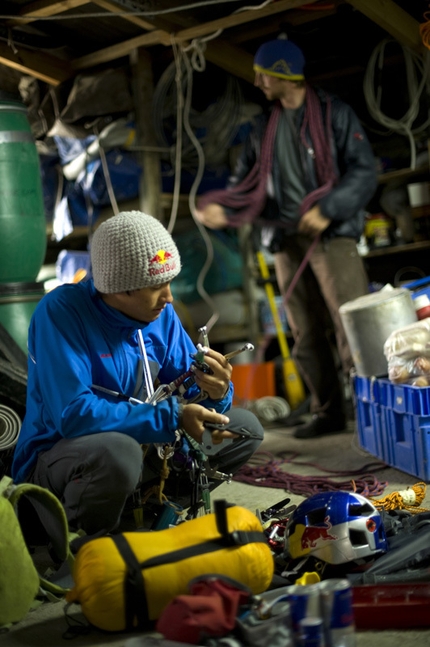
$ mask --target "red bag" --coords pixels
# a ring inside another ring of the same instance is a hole
[[[190,644],[197,644],[207,637],[219,637],[227,635],[235,628],[236,620],[240,607],[251,604],[252,592],[237,581],[217,575],[213,575],[192,581],[189,586],[190,594],[177,596],[171,603],[167,605],[157,622],[156,629],[166,638]]]

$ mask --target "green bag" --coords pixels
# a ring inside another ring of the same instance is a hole
[[[15,485],[10,477],[4,476],[0,482],[0,627],[23,619],[32,606],[37,595],[57,600],[73,587],[72,577],[74,557],[70,549],[70,542],[77,536],[69,533],[67,520],[63,506],[56,496],[46,489],[30,483]],[[32,505],[50,540],[53,550],[63,566],[48,576],[39,573],[28,549],[19,518],[19,502],[25,500]]]

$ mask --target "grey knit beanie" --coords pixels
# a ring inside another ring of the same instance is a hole
[[[94,284],[97,290],[104,294],[124,292],[149,287],[154,287],[170,281],[180,272],[181,266],[179,253],[175,243],[167,230],[156,218],[138,211],[121,212],[105,221],[96,229],[91,242],[91,259]]]

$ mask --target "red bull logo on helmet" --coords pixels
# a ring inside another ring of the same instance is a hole
[[[175,269],[177,266],[172,254],[166,250],[160,249],[149,261],[149,272],[150,276],[153,276],[161,274],[166,274]],[[159,264],[162,267],[154,267]]]
[[[306,526],[298,523],[288,541],[288,546],[290,554],[293,558],[311,552],[312,549],[319,547],[325,543],[325,542],[337,540],[338,536],[334,534],[330,533],[332,526],[329,515],[324,519],[324,523],[319,525],[310,525]]]

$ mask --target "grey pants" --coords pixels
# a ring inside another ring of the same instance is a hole
[[[34,483],[48,489],[56,495],[63,504],[71,530],[83,529],[87,535],[102,534],[114,530],[119,523],[127,498],[135,491],[141,479],[145,479],[147,470],[153,478],[153,473],[144,465],[142,448],[136,440],[118,432],[106,432],[69,439],[63,439],[50,449],[39,454],[35,469],[29,480]],[[222,472],[234,474],[251,456],[257,450],[263,439],[264,431],[258,419],[249,411],[236,408],[232,408],[228,413],[230,420],[229,429],[234,430],[244,427],[256,435],[258,439],[239,439],[228,445],[217,454],[211,457],[209,462]],[[192,480],[188,477],[186,481],[191,492]]]
[[[344,389],[339,373],[339,360],[344,377],[348,378],[353,364],[351,353],[339,313],[339,308],[342,304],[369,293],[368,280],[362,260],[357,251],[355,239],[350,238],[335,238],[317,244],[286,305],[287,318],[295,341],[293,354],[301,374],[311,394],[311,413],[325,413],[336,416],[344,411]],[[284,295],[303,259],[312,241],[308,237],[296,235],[288,238],[282,251],[274,255],[276,276],[280,292]]]

